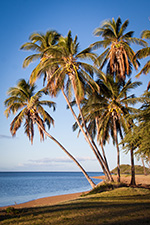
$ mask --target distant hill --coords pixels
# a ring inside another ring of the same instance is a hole
[[[131,166],[127,164],[123,164],[121,165],[120,166],[120,170],[121,174],[131,174]],[[138,174],[144,174],[144,171],[143,166],[137,165],[135,165],[135,173]],[[117,174],[117,167],[115,168],[111,171],[111,173],[116,174]],[[150,172],[149,168],[146,167],[145,170],[146,168],[146,173],[149,174],[150,174]]]

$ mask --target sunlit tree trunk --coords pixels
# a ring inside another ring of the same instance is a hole
[[[132,147],[130,151],[131,157],[131,179],[130,186],[135,186],[136,185],[135,178],[135,171],[134,160],[133,149]]]
[[[81,118],[86,131],[86,134],[83,128],[77,118],[77,117],[75,118],[77,123],[81,130],[84,135],[84,136],[86,140],[89,144],[100,164],[102,168],[104,173],[108,178],[109,181],[112,181],[113,180],[110,172],[106,165],[106,164],[95,143],[93,139],[91,137],[87,129],[83,115],[81,110],[80,105],[76,92],[75,82],[73,77],[71,75],[71,79],[72,85],[74,91],[76,103],[78,107],[80,115],[81,115]],[[70,108],[69,106],[70,110],[72,107]]]
[[[113,123],[114,135],[117,151],[117,182],[120,182],[120,155],[118,142],[117,133],[116,122],[114,114],[113,117]]]
[[[100,140],[100,145],[101,147],[104,160],[109,171],[109,168],[107,160],[105,153],[105,152],[102,140]],[[97,131],[98,129],[98,120],[96,117],[96,121]],[[112,177],[111,175],[111,181],[114,181]]]
[[[83,128],[78,120],[78,118],[77,118],[75,113],[72,108],[66,95],[65,94],[63,89],[62,88],[62,92],[68,105],[68,106],[72,113],[75,119],[83,134],[85,139],[88,143],[91,148],[96,156],[97,159],[100,164],[103,171],[106,176],[107,176],[107,173],[104,167],[104,166],[95,150],[88,138]]]
[[[75,158],[62,146],[60,142],[59,142],[51,135],[47,132],[46,131],[38,122],[35,117],[35,121],[38,127],[40,127],[45,134],[47,136],[51,139],[65,152],[76,164],[81,170],[84,175],[90,184],[93,189],[96,185],[95,184],[91,179],[83,168]]]

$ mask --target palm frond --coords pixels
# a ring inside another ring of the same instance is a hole
[[[101,70],[105,64],[104,62],[106,62],[108,58],[109,54],[110,48],[108,48],[99,56],[98,56],[97,60],[99,64],[98,65],[100,68]]]
[[[148,56],[150,56],[150,47],[146,47],[148,48],[144,48],[138,51],[137,50],[136,57],[140,59],[144,58]]]
[[[41,77],[42,73],[46,72],[45,71],[45,68],[43,64],[44,63],[39,63],[34,69],[31,74],[30,77],[30,81],[29,79],[30,83],[30,84],[34,84],[37,79]]]
[[[22,50],[31,50],[39,52],[42,52],[42,48],[38,45],[34,43],[29,43],[31,42],[23,44],[20,48]]]
[[[148,46],[147,45],[147,42],[139,38],[127,37],[127,42],[130,43],[131,43],[143,46],[144,47]]]
[[[119,35],[120,27],[122,23],[121,18],[119,16],[116,22],[116,24],[114,20],[115,31],[116,29],[116,34]]]
[[[10,131],[13,137],[16,133],[16,132],[20,127],[23,121],[26,109],[23,109],[13,120],[10,125]]]
[[[53,111],[55,111],[56,107],[56,103],[51,101],[41,100],[43,101],[38,102],[42,105],[44,105],[49,107],[49,108],[53,107]]]
[[[133,31],[130,31],[126,33],[127,34],[122,35],[120,39],[122,40],[126,40],[128,43],[128,38],[132,38],[132,37],[134,33]]]
[[[118,37],[121,38],[119,37],[123,36],[123,34],[127,27],[129,23],[129,20],[126,20],[121,26],[119,30],[118,31]]]
[[[146,75],[147,74],[150,72],[150,59],[144,66],[142,69],[136,76],[138,78],[142,73]]]
[[[24,68],[28,67],[29,64],[37,60],[38,59],[40,59],[41,55],[42,54],[35,54],[31,55],[25,58],[24,62],[23,63],[23,68]]]
[[[129,79],[126,84],[125,84],[120,92],[120,95],[119,93],[118,98],[122,98],[124,96],[129,92],[134,89],[138,87],[143,83],[139,82],[131,82],[131,79]]]
[[[144,30],[141,35],[141,37],[146,39],[150,39],[150,30]]]
[[[84,50],[75,56],[80,59],[89,59],[93,61],[94,63],[96,61],[97,57],[97,55],[93,53],[86,51],[88,49]]]

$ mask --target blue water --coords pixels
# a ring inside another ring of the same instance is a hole
[[[44,197],[59,195],[87,191],[91,189],[90,185],[82,173],[83,172],[0,172],[0,206],[5,206],[17,204]],[[103,173],[97,172],[88,172],[90,177],[103,175]],[[102,180],[94,179],[92,180],[97,184]]]

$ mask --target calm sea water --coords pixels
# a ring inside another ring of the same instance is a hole
[[[39,198],[58,195],[87,191],[91,189],[90,185],[82,173],[83,172],[0,172],[0,206],[5,206],[22,203]],[[103,173],[95,172],[88,172],[90,177],[103,175]],[[92,180],[97,184],[102,180],[94,179]]]

